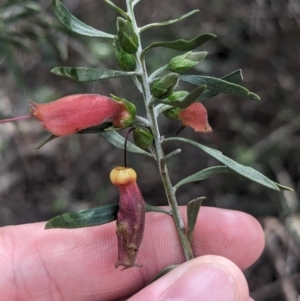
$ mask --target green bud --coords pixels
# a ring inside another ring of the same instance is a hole
[[[163,112],[163,114],[166,118],[174,120],[180,120],[179,115],[178,116],[179,112],[183,109],[181,109],[177,107],[172,107],[174,108],[171,108]]]
[[[155,80],[151,83],[151,92],[154,97],[161,99],[167,98],[170,94],[171,95],[177,86],[179,81],[179,75],[176,73],[170,73],[161,78],[159,78]]]
[[[185,54],[172,58],[169,62],[168,67],[167,69],[173,72],[182,72],[190,69],[195,66],[200,62],[208,55],[208,52],[204,51],[200,52],[189,52]]]
[[[118,16],[117,21],[117,33],[120,43],[121,48],[127,53],[129,54],[133,54],[137,52],[139,44],[138,39],[138,37],[134,31],[132,24],[129,20],[126,20]]]
[[[119,39],[116,36],[113,44],[115,52],[116,57],[118,62],[119,67],[124,70],[129,71],[134,71],[136,68],[136,63],[134,55],[128,53],[123,50],[120,45]]]
[[[122,116],[118,116],[121,124],[120,123],[119,127],[127,127],[133,124],[136,114],[136,108],[134,104],[125,99],[120,98],[112,94],[110,94],[111,98],[114,100],[123,104],[125,109]]]
[[[177,91],[173,92],[168,98],[168,101],[172,102],[173,101],[184,99],[189,93],[190,92],[184,91]]]
[[[135,128],[133,132],[133,138],[136,145],[141,148],[147,148],[151,146],[153,142],[153,136],[150,130],[146,128]]]

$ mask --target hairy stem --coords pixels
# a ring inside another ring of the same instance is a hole
[[[186,260],[189,260],[193,258],[193,254],[190,243],[188,239],[185,231],[185,227],[180,213],[175,194],[175,191],[172,185],[167,166],[166,162],[167,161],[163,159],[165,156],[163,151],[161,138],[156,116],[154,106],[151,102],[152,102],[153,98],[150,92],[150,80],[148,75],[144,58],[141,54],[143,49],[142,49],[139,30],[137,26],[136,21],[133,10],[132,3],[130,0],[126,0],[127,6],[128,14],[132,20],[133,26],[135,31],[138,36],[139,40],[139,48],[136,54],[137,68],[138,75],[140,78],[140,83],[142,88],[142,92],[144,99],[146,107],[147,114],[147,118],[154,138],[155,149],[158,166],[167,197],[170,206],[172,211],[172,215],[179,238],[183,249]]]

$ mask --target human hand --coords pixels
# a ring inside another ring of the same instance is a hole
[[[0,228],[0,292],[1,300],[6,301],[18,300],[23,301],[84,301],[95,300],[100,301],[109,300],[152,301],[156,300],[167,301],[191,301],[195,300],[208,301],[250,301],[246,280],[241,271],[253,264],[262,252],[264,244],[264,237],[259,223],[251,216],[241,212],[214,208],[202,207],[197,222],[192,245],[195,256],[202,256],[186,262],[151,284],[146,286],[150,279],[167,266],[184,262],[184,258],[171,217],[158,213],[147,213],[144,239],[136,261],[144,267],[128,269],[124,271],[116,270],[114,266],[117,256],[117,242],[115,222],[101,226],[71,230],[61,229],[44,230],[45,223],[38,223]],[[185,216],[185,208],[181,207],[182,215]]]

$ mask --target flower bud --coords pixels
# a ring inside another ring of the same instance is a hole
[[[137,35],[135,33],[131,22],[120,17],[118,17],[117,20],[117,33],[120,43],[120,45],[125,52],[131,54],[133,54],[137,52],[139,44]]]
[[[208,52],[204,51],[200,52],[189,52],[185,54],[178,56],[175,57],[170,60],[168,64],[168,68],[167,69],[173,72],[182,72],[190,69],[195,66],[205,58],[208,54]]]
[[[188,126],[194,129],[194,131],[199,132],[212,132],[212,129],[208,122],[207,112],[204,106],[200,102],[196,102],[191,104],[191,105],[184,109],[179,112],[178,115],[183,125]]]
[[[170,96],[169,95],[167,100],[171,102],[174,101],[183,99],[190,93],[186,91],[177,91],[173,92]]]
[[[157,98],[162,99],[166,98],[173,93],[173,92],[177,86],[179,81],[179,75],[176,73],[170,73],[161,78],[155,79],[151,84],[151,85],[150,89],[153,96]]]
[[[185,98],[189,93],[186,91],[175,91],[165,100],[165,104],[167,104],[167,102],[170,102],[170,105],[172,105],[171,103],[174,101],[180,100]],[[174,120],[180,120],[179,116],[178,115],[181,110],[181,109],[177,107],[173,107],[163,112],[163,114],[166,118]]]
[[[146,128],[135,128],[133,132],[133,138],[136,145],[141,148],[147,148],[151,146],[153,142],[153,136],[150,130]]]
[[[117,220],[117,227],[118,251],[118,258],[115,267],[124,266],[124,269],[136,266],[140,268],[140,265],[136,263],[136,260],[143,237],[145,222],[145,214],[146,212],[144,200],[138,187],[136,181],[136,174],[134,170],[130,168],[118,167],[112,170],[110,174],[111,182],[118,188],[120,197],[119,208]]]
[[[44,128],[56,136],[64,136],[74,134],[84,129],[101,124],[108,119],[111,119],[115,127],[123,127],[131,117],[131,113],[129,112],[127,104],[122,101],[118,102],[108,97],[95,94],[79,94],[77,95],[72,95],[61,98],[55,101],[43,104],[31,103],[31,113],[40,121]]]
[[[180,120],[179,116],[179,112],[181,112],[181,109],[176,107],[173,107],[163,112],[163,115],[167,118],[173,120]]]
[[[116,57],[120,68],[126,71],[134,71],[136,68],[136,63],[134,55],[128,53],[123,50],[120,45],[119,39],[116,37],[113,45],[114,47]]]
[[[112,99],[123,105],[124,110],[118,115],[114,116],[112,119],[114,126],[119,127],[127,127],[131,125],[132,125],[136,115],[136,108],[134,104],[125,99],[120,98],[112,94],[111,95]]]

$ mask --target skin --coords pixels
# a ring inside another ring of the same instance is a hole
[[[171,218],[161,213],[147,213],[144,237],[137,261],[144,266],[140,268],[134,267],[123,271],[113,268],[117,258],[117,249],[116,224],[112,223],[97,227],[70,230],[60,229],[44,230],[45,223],[39,223],[4,227],[0,229],[0,295],[2,300],[11,301],[82,301],[123,300],[138,301],[159,300],[180,301],[184,300],[219,301],[250,301],[248,287],[242,271],[255,262],[262,252],[264,245],[263,232],[258,222],[251,216],[241,212],[214,208],[202,207],[199,214],[192,244],[196,259],[183,263],[184,259]],[[147,286],[149,280],[165,267],[174,264],[180,264],[178,267],[159,279]],[[181,214],[186,215],[184,206]]]

